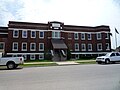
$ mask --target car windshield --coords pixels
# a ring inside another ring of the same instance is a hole
[[[111,53],[108,53],[104,56],[110,56]]]

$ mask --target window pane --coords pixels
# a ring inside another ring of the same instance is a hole
[[[88,51],[92,51],[92,44],[88,44]]]
[[[35,51],[36,47],[36,44],[35,43],[31,43],[31,50],[34,51]]]
[[[86,45],[85,44],[81,44],[81,47],[82,51],[86,51]]]
[[[13,37],[18,37],[18,32],[19,31],[15,30],[13,32]]]
[[[44,32],[41,32],[39,33],[41,38],[45,37],[44,36]]]
[[[4,44],[2,43],[0,43],[0,49],[4,49]]]
[[[60,32],[52,32],[52,38],[60,38]]]
[[[32,60],[35,60],[35,55],[30,55],[30,59]]]
[[[97,33],[97,39],[101,39],[101,33]]]
[[[13,51],[17,51],[18,49],[18,43],[13,43]]]
[[[74,33],[74,38],[77,39],[78,39],[78,33]]]
[[[22,46],[22,50],[27,50],[27,43],[23,43]]]
[[[85,33],[81,33],[81,40],[85,40]]]
[[[39,57],[40,61],[42,59],[44,59],[44,54],[40,54]]]
[[[25,38],[27,37],[27,31],[22,31],[22,37]]]
[[[79,44],[77,43],[75,43],[75,51],[79,51]]]
[[[44,43],[39,43],[39,50],[42,51],[44,50]]]
[[[86,35],[88,36],[88,40],[91,40],[91,34]]]
[[[109,37],[109,33],[106,33],[106,37],[104,38],[108,39]]]
[[[36,32],[35,31],[31,31],[31,37],[34,38],[36,37]]]

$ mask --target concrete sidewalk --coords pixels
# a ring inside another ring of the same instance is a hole
[[[80,64],[74,61],[63,61],[61,62],[56,62],[56,64],[61,65],[76,65]]]
[[[58,65],[79,65],[80,63],[81,61],[81,63],[84,62],[91,62],[96,60],[81,60],[79,61],[66,61],[54,62],[26,62],[23,64],[32,64],[30,65],[35,64],[49,64],[56,63]]]

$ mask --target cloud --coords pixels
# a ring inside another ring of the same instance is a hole
[[[5,25],[6,27],[6,23],[7,24],[9,20],[19,20],[20,18],[20,16],[18,16],[19,11],[18,13],[19,9],[23,8],[22,7],[22,2],[21,4],[20,0],[0,0],[0,16],[1,20],[0,25]]]
[[[0,0],[0,16],[1,20],[0,25],[4,25],[7,26],[8,21],[13,20],[28,22],[35,22],[46,23],[49,21],[60,21],[65,23],[66,24],[76,25],[87,26],[92,26],[105,25],[109,25],[111,29],[111,32],[114,33],[114,28],[115,26],[120,33],[120,17],[119,19],[120,15],[120,1],[118,0]],[[114,49],[114,37],[112,37],[112,46]],[[120,42],[120,35],[117,37],[119,38],[118,41]],[[120,46],[120,43],[117,44],[119,44]]]

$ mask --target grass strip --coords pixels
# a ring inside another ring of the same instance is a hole
[[[96,64],[96,61],[76,61],[77,63],[82,64]]]
[[[31,64],[33,63],[27,63],[29,64],[24,64],[23,67],[36,67],[40,66],[38,67],[43,66],[41,67],[48,66],[57,66],[57,64],[55,63],[43,63],[33,64],[35,63]]]

